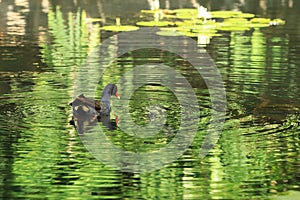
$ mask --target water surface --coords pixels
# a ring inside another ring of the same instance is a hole
[[[76,71],[85,61],[92,48],[114,33],[101,32],[99,27],[103,24],[114,23],[115,16],[131,24],[138,18],[139,9],[149,9],[148,1],[115,1],[111,2],[93,1],[62,2],[56,1],[2,1],[0,3],[0,129],[0,195],[2,199],[32,198],[59,199],[195,199],[275,199],[280,197],[299,196],[299,97],[300,92],[299,47],[299,1],[248,1],[245,5],[236,1],[198,1],[212,10],[225,9],[239,9],[246,12],[251,12],[263,17],[282,18],[286,20],[286,25],[241,32],[221,32],[222,36],[212,38],[205,48],[220,71],[226,88],[227,102],[226,122],[221,136],[217,144],[204,159],[199,159],[198,154],[209,122],[211,104],[206,84],[196,71],[185,60],[171,53],[144,49],[127,54],[116,60],[99,81],[98,97],[106,83],[117,81],[122,74],[138,65],[149,63],[164,63],[182,73],[192,86],[199,102],[199,129],[192,144],[179,159],[159,170],[141,174],[121,172],[98,161],[88,152],[74,128],[69,123],[72,114],[69,105],[74,95],[73,85],[76,78]],[[167,88],[156,85],[142,87],[131,97],[130,106],[131,117],[140,125],[147,124],[153,116],[159,116],[148,109],[158,104],[166,113],[166,126],[155,138],[138,139],[119,130],[106,132],[107,136],[118,146],[130,151],[152,151],[163,147],[173,139],[180,121],[180,107],[174,95]],[[170,1],[170,8],[192,7],[195,1]],[[102,23],[89,23],[87,18],[102,18]],[[127,77],[128,86],[132,85],[135,77]],[[112,44],[110,54],[114,55],[116,44]],[[126,92],[124,84],[119,93]],[[117,106],[118,101],[114,99],[112,104]],[[178,91],[184,89],[178,86]],[[120,116],[120,120],[127,121]]]

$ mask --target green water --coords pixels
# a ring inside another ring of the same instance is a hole
[[[83,144],[74,127],[69,124],[72,113],[69,103],[75,95],[73,86],[77,75],[76,71],[80,68],[93,48],[113,34],[100,31],[100,24],[87,22],[89,18],[103,18],[107,24],[114,23],[115,17],[121,17],[122,21],[133,23],[137,18],[140,9],[149,9],[147,2],[127,1],[76,1],[72,2],[40,1],[9,1],[1,0],[0,5],[0,178],[0,199],[208,199],[299,199],[299,126],[300,116],[299,27],[298,12],[300,5],[298,1],[269,1],[265,4],[261,1],[249,1],[243,6],[234,1],[199,1],[214,10],[239,8],[243,11],[251,12],[263,17],[286,19],[286,25],[253,30],[245,32],[220,32],[222,36],[213,38],[205,48],[219,69],[225,85],[227,100],[226,121],[220,139],[207,156],[201,160],[198,155],[209,122],[211,104],[208,91],[203,79],[185,60],[171,53],[149,49],[144,49],[123,55],[108,68],[103,77],[99,78],[98,97],[105,84],[118,81],[119,77],[136,66],[148,63],[164,63],[172,67],[185,76],[193,88],[199,104],[199,129],[193,142],[180,158],[157,170],[139,174],[121,171],[96,160]],[[130,99],[130,108],[131,116],[136,123],[142,125],[149,123],[149,107],[157,104],[166,109],[166,121],[168,125],[153,138],[136,138],[121,131],[105,131],[108,138],[117,146],[133,152],[148,152],[164,148],[176,136],[176,130],[180,124],[180,107],[174,95],[165,87],[154,85],[139,88]],[[170,8],[193,7],[189,1],[170,1]],[[134,77],[127,77],[125,86],[120,86],[121,97],[126,91],[126,86],[133,85]],[[120,123],[127,122],[117,110],[118,101],[113,98],[113,114],[119,113]],[[111,44],[109,55],[113,55],[117,51],[115,44]]]

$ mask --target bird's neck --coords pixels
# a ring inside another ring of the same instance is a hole
[[[110,104],[111,92],[111,88],[109,87],[105,87],[102,93],[101,100],[101,101],[106,103],[109,104]]]
[[[103,93],[101,98],[101,102],[104,102],[109,104],[110,103],[110,99],[111,95],[108,93]]]

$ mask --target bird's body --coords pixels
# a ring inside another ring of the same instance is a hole
[[[111,108],[110,101],[111,96],[114,95],[119,99],[119,95],[117,90],[117,86],[114,84],[108,84],[104,89],[100,100],[96,100],[85,97],[83,94],[79,95],[70,105],[72,106],[73,110],[73,117],[71,122],[77,129],[81,135],[84,131],[84,126],[92,125],[96,124],[96,122],[104,120],[105,120],[106,123],[110,115]]]

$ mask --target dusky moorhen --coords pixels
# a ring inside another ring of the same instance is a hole
[[[78,128],[78,131],[81,135],[84,131],[84,127],[87,126],[92,125],[96,125],[98,121],[102,121],[102,119],[105,126],[107,123],[107,119],[109,118],[111,109],[110,100],[111,96],[115,95],[118,99],[120,98],[117,87],[115,84],[107,84],[103,90],[102,95],[100,100],[94,100],[86,97],[82,94],[80,95],[72,102],[70,104],[73,108],[73,116],[71,122],[71,124]],[[105,120],[106,122],[105,124],[104,122]]]

